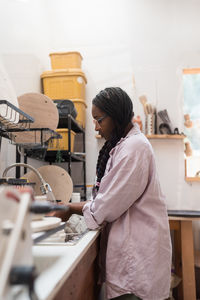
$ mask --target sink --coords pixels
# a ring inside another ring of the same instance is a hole
[[[47,270],[53,266],[57,262],[60,257],[61,256],[33,256],[33,261],[34,265],[36,268],[36,273],[38,277],[42,272],[43,272]]]
[[[76,233],[65,233],[64,230],[59,231],[43,240],[36,245],[34,250],[33,253],[33,261],[34,265],[36,268],[36,272],[37,276],[44,272],[49,272],[51,268],[55,267],[58,261],[62,256],[65,251],[63,247],[73,246],[77,244],[84,236],[89,230],[87,229],[86,231],[80,234]],[[54,246],[55,246],[60,246],[58,247],[55,253]]]
[[[72,246],[77,244],[84,236],[89,230],[90,229],[86,229],[83,233],[65,233],[64,230],[56,232],[57,233],[53,234],[40,242],[37,245],[45,246],[50,245],[55,246],[59,245],[62,246]]]

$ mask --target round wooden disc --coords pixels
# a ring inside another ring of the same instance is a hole
[[[61,219],[56,217],[45,217],[41,220],[36,220],[31,222],[31,228],[33,232],[37,232],[49,230],[54,228],[60,225],[61,221]]]
[[[54,103],[50,98],[43,94],[37,93],[27,93],[18,97],[19,107],[20,109],[29,115],[34,118],[34,123],[31,123],[30,128],[47,128],[51,129],[55,131],[58,125],[59,117],[58,109]],[[39,130],[35,132],[21,132],[15,133],[17,143],[40,143],[41,139],[41,134]],[[51,136],[47,131],[43,133],[43,141],[47,141]]]
[[[43,178],[50,186],[56,199],[57,200],[61,200],[64,204],[68,203],[71,197],[73,190],[73,185],[72,180],[67,171],[60,167],[55,165],[48,165],[37,168],[37,169]],[[34,187],[34,191],[37,196],[42,194],[40,189],[41,183],[37,175],[32,171],[31,171],[27,173],[22,176],[26,178],[31,182],[36,183]]]

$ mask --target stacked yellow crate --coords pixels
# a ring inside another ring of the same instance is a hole
[[[77,112],[77,116],[76,121],[85,129],[85,111],[87,107],[85,100],[85,87],[87,83],[87,79],[81,69],[82,57],[79,52],[62,52],[58,53],[50,53],[51,62],[52,70],[44,72],[41,76],[43,84],[43,93],[53,100],[63,100],[68,99],[74,102]]]
[[[58,53],[50,53],[51,64],[52,70],[50,71],[43,72],[41,76],[43,85],[43,93],[49,97],[53,100],[58,100],[62,101],[67,99],[73,101],[74,104],[77,111],[77,116],[76,121],[85,129],[85,118],[86,110],[87,106],[85,100],[85,87],[87,83],[87,79],[81,69],[82,57],[79,52],[60,52]],[[62,150],[68,150],[68,129],[61,128],[56,130],[62,137],[62,139],[50,141],[48,148],[49,151]],[[71,150],[73,153],[75,133],[72,130],[71,139]]]

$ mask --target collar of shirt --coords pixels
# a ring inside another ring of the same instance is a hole
[[[117,146],[129,137],[133,135],[136,135],[141,133],[140,128],[139,130],[139,125],[136,123],[134,123],[132,128],[131,129],[127,134],[126,136],[120,139],[114,148],[112,148],[109,154],[112,155],[116,146]]]

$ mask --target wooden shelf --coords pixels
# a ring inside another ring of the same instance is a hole
[[[183,139],[187,136],[183,135],[179,135],[173,134],[169,135],[165,134],[155,134],[153,135],[147,135],[145,136],[149,139]],[[97,134],[97,135],[94,136],[98,139],[102,138],[102,136]]]
[[[188,182],[200,182],[200,177],[185,177],[185,180]]]
[[[170,135],[164,134],[155,134],[153,135],[147,135],[145,136],[149,139],[183,139],[187,136],[183,135],[178,135],[174,134]]]

